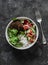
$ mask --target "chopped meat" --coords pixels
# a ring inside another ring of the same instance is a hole
[[[16,21],[11,23],[10,28],[14,28],[18,30],[23,30],[23,25],[20,21]]]

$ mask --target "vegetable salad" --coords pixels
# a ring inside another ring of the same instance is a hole
[[[10,25],[8,29],[8,35],[9,41],[13,46],[18,47],[23,47],[27,46],[31,44],[35,41],[36,37],[36,26],[32,23],[33,22],[27,19],[13,19],[13,21]]]

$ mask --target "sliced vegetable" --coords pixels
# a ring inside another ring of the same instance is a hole
[[[24,30],[30,29],[29,28],[29,26],[27,25],[23,25]]]
[[[28,37],[32,37],[32,35],[28,33],[27,36]]]
[[[24,20],[24,24],[27,24],[28,22],[28,20]]]
[[[30,39],[30,42],[33,43],[34,42],[33,39]]]
[[[36,26],[32,23],[33,22],[27,19],[20,19],[14,18],[12,19],[13,21],[9,28],[8,29],[8,37],[9,35],[8,39],[9,37],[9,42],[16,47],[23,47],[23,44],[25,46],[30,43],[33,43],[35,41],[36,37]]]
[[[35,28],[31,28],[34,34],[35,33],[36,33],[34,29]]]

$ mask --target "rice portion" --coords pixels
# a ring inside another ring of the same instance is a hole
[[[20,42],[23,43],[23,47],[25,47],[28,43],[28,42],[27,38],[23,35],[19,35]]]

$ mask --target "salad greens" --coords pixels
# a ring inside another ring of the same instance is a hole
[[[14,46],[18,47],[22,47],[23,45],[23,43],[19,42],[21,43],[18,43]]]
[[[29,43],[33,43],[35,41],[36,37],[36,26],[32,23],[33,22],[27,19],[22,19],[24,20],[20,19],[14,18],[12,19],[13,21],[8,29],[8,35],[9,41],[13,46],[18,47],[22,47],[25,43],[25,46],[27,42],[29,45]]]
[[[12,18],[13,21],[18,20],[16,18]]]
[[[17,29],[13,29],[9,28],[8,30],[8,34],[10,43],[14,45],[20,47],[24,45],[21,43],[19,43],[19,39],[17,35],[18,34],[18,30]]]

